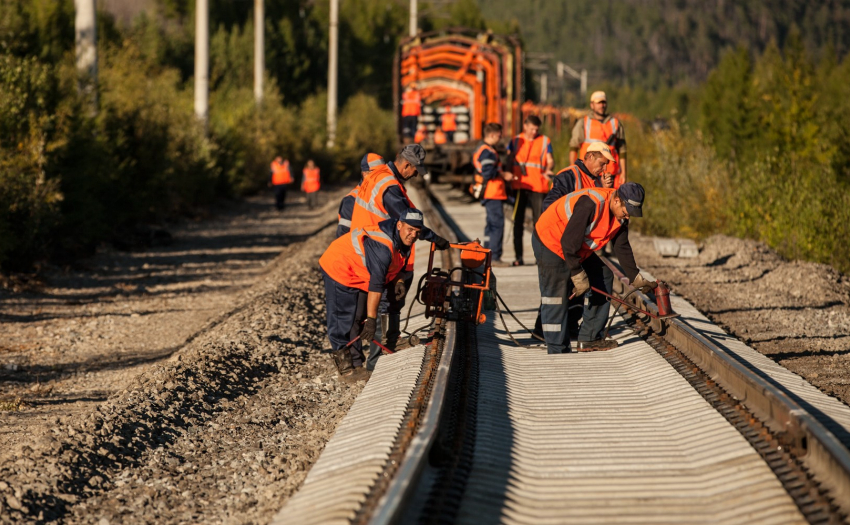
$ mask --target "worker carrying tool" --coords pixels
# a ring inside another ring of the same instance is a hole
[[[277,156],[272,162],[270,167],[271,177],[268,185],[273,189],[275,200],[275,205],[276,209],[282,211],[285,206],[286,195],[288,188],[292,183],[293,179],[291,174],[289,161]]]
[[[387,162],[379,155],[374,153],[368,153],[361,159],[360,168],[361,176],[360,181],[357,186],[346,195],[341,201],[338,210],[338,224],[336,234],[337,238],[347,233],[350,231],[352,216],[356,198],[363,180],[367,176],[377,167]]]
[[[502,171],[501,162],[495,147],[502,139],[502,127],[499,123],[491,123],[484,125],[484,141],[473,154],[473,165],[475,170],[473,190],[473,196],[480,200],[486,211],[486,220],[484,234],[484,247],[490,249],[492,258],[491,266],[504,266],[507,264],[501,260],[504,231],[504,211],[503,206],[507,198],[505,182],[513,179],[512,173]]]
[[[385,220],[376,225],[353,229],[350,233],[334,240],[319,260],[325,285],[326,299],[327,328],[332,350],[332,357],[341,378],[350,382],[368,378],[369,374],[362,365],[366,359],[361,349],[348,343],[358,336],[360,341],[370,343],[375,336],[379,305],[382,293],[388,290],[393,296],[399,293],[396,288],[397,276],[403,271],[411,252],[411,248],[425,227],[421,210],[409,209],[398,219]]]
[[[559,198],[541,216],[532,235],[532,246],[538,262],[538,273],[542,307],[542,330],[550,355],[570,352],[568,325],[568,303],[570,296],[581,297],[593,287],[612,293],[610,283],[605,283],[602,270],[605,265],[594,252],[611,242],[624,272],[634,287],[646,292],[654,289],[657,284],[644,279],[637,268],[628,237],[628,225],[630,217],[641,217],[645,191],[638,183],[626,183],[618,189],[608,188],[586,188]],[[618,346],[617,341],[601,339],[609,311],[609,304],[603,295],[592,293],[585,305],[577,346],[578,351],[606,350]]]
[[[554,160],[551,140],[546,136],[538,133],[542,121],[536,115],[530,115],[524,120],[523,132],[512,139],[508,146],[508,164],[513,174],[512,188],[517,191],[513,215],[513,240],[516,259],[512,265],[523,266],[523,246],[524,224],[527,206],[531,205],[533,222],[535,225],[542,212],[542,204],[545,196],[549,189],[554,167]]]
[[[394,160],[375,168],[361,183],[352,216],[352,229],[374,226],[386,219],[399,219],[415,206],[407,194],[404,183],[422,173],[427,173],[424,163],[426,151],[418,144],[408,144],[401,149]],[[400,335],[400,315],[405,303],[405,297],[412,284],[415,250],[411,250],[411,255],[403,273],[399,275],[394,288],[399,294],[386,293],[381,302],[381,321],[380,332],[385,345],[394,351]],[[441,237],[426,227],[420,232],[420,238],[433,243],[437,249],[442,250],[449,248],[449,241]],[[369,370],[374,368],[375,362],[380,355],[377,346],[373,344],[367,366]]]
[[[607,165],[606,172],[614,176],[614,187],[617,188],[627,182],[626,161],[626,142],[624,129],[619,119],[607,113],[607,95],[602,91],[597,91],[591,94],[590,103],[591,113],[577,121],[569,143],[571,164],[575,164],[578,158],[585,159],[586,153],[591,144],[598,143],[607,144],[610,148],[614,160]]]
[[[305,193],[307,198],[307,202],[309,209],[313,209],[318,203],[318,193],[321,187],[320,176],[320,171],[313,160],[309,159],[302,171],[302,178],[301,191]]]

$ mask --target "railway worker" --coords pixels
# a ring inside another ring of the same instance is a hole
[[[524,120],[523,132],[512,139],[508,146],[508,162],[513,174],[512,186],[517,192],[513,215],[514,248],[516,259],[512,265],[523,266],[523,244],[524,222],[527,207],[531,205],[533,221],[535,225],[542,212],[542,206],[544,198],[549,189],[554,166],[554,160],[551,140],[546,136],[539,133],[541,122],[538,116],[530,115]]]
[[[577,297],[583,296],[593,286],[611,293],[611,287],[604,282],[602,270],[604,264],[594,252],[610,242],[626,275],[634,287],[649,291],[657,285],[643,278],[636,265],[628,237],[628,224],[630,217],[641,217],[645,192],[638,183],[627,183],[618,188],[586,188],[559,198],[543,214],[535,227],[532,237],[532,245],[537,258],[542,307],[542,327],[549,354],[557,354],[570,352],[568,325],[568,299],[572,293]],[[602,339],[602,331],[608,318],[609,304],[604,296],[593,292],[584,311],[583,320],[578,337],[578,351],[606,350],[618,346],[616,341]]]
[[[368,378],[369,374],[363,365],[366,358],[358,345],[348,344],[353,339],[368,343],[375,337],[379,304],[382,295],[388,287],[392,291],[397,276],[403,271],[411,252],[411,248],[424,228],[423,215],[418,209],[408,209],[400,219],[388,219],[364,228],[355,228],[348,234],[333,241],[319,260],[326,292],[327,330],[332,349],[332,357],[341,378],[350,382]]]
[[[405,89],[402,95],[402,107],[401,111],[402,121],[402,134],[404,138],[409,139],[413,138],[417,129],[419,117],[422,111],[421,96],[415,83],[411,83]]]
[[[457,123],[456,116],[452,111],[451,105],[447,104],[444,107],[444,112],[441,118],[441,128],[444,133],[448,143],[453,143],[454,134],[457,129]]]
[[[342,199],[338,211],[338,224],[336,233],[336,237],[346,234],[350,231],[352,216],[356,198],[363,180],[367,176],[377,167],[386,163],[384,159],[380,155],[373,153],[367,153],[361,160],[360,166],[361,172],[361,179],[357,186]]]
[[[591,95],[590,102],[591,113],[577,121],[569,143],[571,164],[575,164],[578,158],[584,159],[590,145],[596,143],[609,144],[614,160],[609,162],[606,171],[614,176],[614,188],[618,187],[627,181],[626,158],[626,142],[624,129],[619,119],[607,113],[607,98],[605,92],[597,91]]]
[[[272,161],[270,169],[271,175],[269,185],[273,190],[275,198],[275,205],[276,209],[281,211],[284,209],[287,190],[293,181],[290,169],[289,161],[278,156]]]
[[[416,206],[409,197],[404,186],[405,182],[417,176],[420,172],[427,173],[424,165],[425,151],[419,144],[408,144],[401,149],[394,160],[377,167],[361,183],[352,216],[352,229],[376,225],[382,221],[390,218],[399,219]],[[403,273],[399,274],[391,293],[386,293],[381,303],[381,332],[388,348],[395,349],[400,335],[400,314],[405,302],[406,295],[412,284],[414,255],[412,255]],[[448,249],[449,241],[441,237],[425,226],[420,233],[420,238],[434,244],[438,250]],[[381,356],[379,347],[373,344],[366,369],[373,370],[376,360]]]
[[[318,194],[321,185],[320,180],[320,171],[312,159],[309,159],[302,171],[302,178],[301,191],[306,194],[308,207],[312,210],[318,203]]]
[[[593,143],[588,148],[584,160],[578,159],[575,164],[563,169],[554,177],[552,187],[544,199],[543,206],[544,213],[551,204],[560,198],[575,191],[587,188],[613,188],[613,175],[606,172],[606,166],[614,159],[607,144],[601,143]],[[579,295],[569,301],[569,308],[576,314],[569,317],[568,330],[571,338],[577,338],[579,314],[583,308],[584,298]],[[613,282],[613,274],[608,267],[603,265],[602,270],[607,289],[611,289]],[[541,315],[538,312],[534,333],[543,338]]]
[[[484,235],[484,246],[491,250],[492,266],[504,266],[502,259],[502,244],[504,232],[504,210],[503,206],[507,198],[505,182],[513,179],[512,173],[502,171],[500,159],[495,147],[502,139],[502,126],[497,123],[487,123],[484,128],[484,140],[473,155],[473,163],[475,170],[473,193],[475,197],[480,199],[486,211],[486,221]]]
[[[416,133],[414,137],[414,142],[420,144],[426,140],[428,136],[428,132],[426,126],[423,124],[419,124]]]

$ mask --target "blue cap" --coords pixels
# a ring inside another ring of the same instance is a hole
[[[387,163],[381,156],[374,153],[367,153],[362,159],[360,164],[361,172],[368,172],[373,170],[379,166]]]
[[[618,192],[619,197],[625,205],[628,212],[631,217],[642,217],[642,206],[645,196],[645,190],[640,184],[632,182],[628,182],[619,187]]]
[[[424,214],[420,210],[413,208],[409,208],[399,219],[400,221],[420,229],[424,227]]]

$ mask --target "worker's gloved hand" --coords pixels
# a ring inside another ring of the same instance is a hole
[[[407,290],[405,284],[403,280],[399,280],[395,282],[394,292],[396,301],[401,301],[405,297]]]
[[[450,242],[446,239],[443,238],[439,236],[434,236],[436,237],[433,242],[437,250],[444,250],[449,248],[450,246]]]
[[[366,342],[370,342],[374,339],[376,331],[376,319],[371,317],[367,317],[363,324],[360,334],[360,340]]]
[[[632,287],[639,289],[643,293],[647,293],[653,290],[657,287],[657,282],[649,281],[645,279],[642,275],[638,274],[632,283]]]
[[[574,293],[576,297],[583,296],[586,292],[590,290],[590,286],[588,278],[586,272],[582,270],[577,274],[570,276],[574,286]]]

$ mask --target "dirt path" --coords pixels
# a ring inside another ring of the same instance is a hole
[[[710,237],[696,259],[662,258],[654,249],[652,239],[636,235],[632,242],[639,265],[650,271],[655,277],[669,282],[676,293],[686,298],[713,321],[751,346],[804,378],[825,392],[850,404],[850,278],[825,265],[796,261],[786,261],[763,243],[722,236]]]
[[[103,253],[86,262],[88,269],[48,275],[46,287],[37,293],[0,295],[1,349],[0,358],[0,482],[0,522],[23,518],[49,521],[112,522],[251,521],[274,512],[302,478],[360,388],[339,387],[329,359],[320,352],[324,345],[324,302],[316,261],[332,237],[338,191],[316,211],[297,205],[280,215],[270,208],[268,199],[252,199],[220,211],[216,220],[188,224],[174,231],[173,244],[134,253]]]

